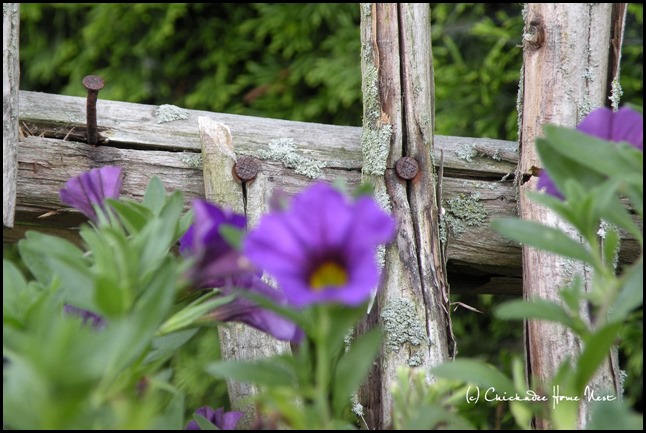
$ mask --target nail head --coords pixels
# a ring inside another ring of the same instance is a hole
[[[89,75],[84,77],[82,81],[85,88],[89,91],[97,91],[101,90],[104,86],[105,82],[103,78],[99,76],[95,75]]]
[[[408,180],[413,179],[417,174],[419,170],[419,164],[414,158],[406,156],[399,159],[395,165],[395,169],[398,176],[403,179]]]
[[[237,162],[234,166],[234,172],[237,177],[242,181],[249,181],[255,179],[259,171],[260,165],[257,159],[253,157],[247,156],[242,156],[237,158]]]

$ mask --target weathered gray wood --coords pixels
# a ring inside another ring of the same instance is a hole
[[[527,5],[522,89],[524,93],[521,116],[521,156],[518,180],[534,172],[534,167],[541,167],[534,143],[535,139],[542,135],[542,127],[548,123],[574,127],[593,107],[604,105],[607,100],[606,88],[611,29],[611,4],[532,3]],[[580,353],[581,343],[575,335],[561,326],[541,321],[529,321],[526,326],[527,351],[530,377],[535,377],[545,385],[557,371],[559,365],[569,357],[575,357]],[[590,271],[576,262],[530,248],[523,248],[523,276],[525,297],[558,300],[558,289],[578,273],[583,276],[586,289],[591,285]],[[536,189],[537,177],[531,177],[529,181],[519,185],[519,204],[521,217],[565,230],[574,238],[580,239],[572,228],[547,209],[528,199],[527,192]],[[616,357],[607,362],[589,384],[595,392],[611,389],[620,395]],[[581,399],[578,427],[583,428],[589,418],[590,402]],[[537,427],[543,429],[551,428],[548,420],[538,419]]]
[[[205,195],[206,199],[223,207],[228,208],[239,214],[245,214],[245,199],[242,186],[232,176],[236,155],[234,151],[233,142],[230,130],[226,125],[216,122],[210,118],[202,116],[198,118],[198,125],[202,147],[203,172]],[[290,350],[289,345],[253,328],[240,323],[232,323],[225,326],[218,327],[222,358],[228,360],[263,359]],[[255,418],[255,409],[249,398],[255,395],[258,391],[254,385],[233,380],[227,380],[228,396],[233,409],[244,412],[244,416],[240,421],[240,427],[249,427]]]
[[[197,153],[114,148],[110,146],[92,146],[82,143],[35,137],[31,136],[21,142],[18,157],[18,169],[16,223],[14,229],[3,229],[3,242],[15,242],[23,236],[25,230],[34,229],[57,234],[74,241],[78,241],[77,225],[84,220],[82,215],[63,206],[59,201],[58,192],[69,178],[91,168],[112,164],[123,167],[125,176],[122,195],[138,200],[142,198],[147,183],[153,175],[159,176],[168,190],[182,189],[189,205],[191,199],[205,197],[201,157]],[[449,223],[448,234],[449,238],[448,251],[450,269],[456,269],[460,275],[477,275],[490,274],[517,277],[521,276],[521,263],[520,248],[494,233],[488,226],[492,218],[515,216],[517,206],[511,181],[479,180],[445,177],[443,183],[445,216]],[[301,189],[310,179],[283,166],[280,162],[262,161],[258,184],[268,182],[268,190],[279,187],[291,194]],[[359,183],[361,175],[358,170],[331,169],[323,168],[322,178],[330,181],[342,177],[352,186]],[[639,254],[639,245],[623,234],[620,263],[631,263]],[[453,294],[470,289],[474,284],[465,286],[451,282]],[[248,203],[255,197],[255,181],[248,189]],[[248,220],[253,226],[253,213],[247,212]],[[475,158],[470,165],[474,168],[480,165]],[[521,294],[520,285],[517,290],[508,293]],[[256,205],[247,204],[249,210]]]
[[[3,227],[13,227],[14,221],[16,194],[16,185],[17,163],[16,156],[19,137],[18,118],[19,103],[18,99],[19,79],[19,13],[20,7],[18,3],[3,3]]]
[[[364,386],[360,394],[360,402],[365,406],[364,417],[369,428],[385,428],[391,424],[392,398],[391,387],[395,380],[398,368],[405,366],[422,368],[425,372],[448,358],[448,292],[439,236],[439,221],[432,164],[434,100],[428,4],[361,4],[362,82],[364,105],[362,145],[364,177],[376,185],[377,196],[386,208],[392,212],[398,223],[396,238],[386,249],[382,280],[374,307],[385,332],[384,345],[377,363],[378,369]],[[402,156],[413,156],[420,165],[420,172],[410,181],[400,179],[392,168]],[[375,322],[375,316],[368,318],[368,322]]]
[[[298,152],[331,168],[362,169],[361,128],[357,127],[338,126],[188,110],[180,110],[187,117],[157,124],[159,106],[99,100],[98,104],[98,122],[100,134],[109,139],[111,145],[128,148],[162,150],[200,152],[201,148],[196,125],[198,116],[208,116],[218,122],[228,125],[231,130],[237,153],[252,153],[267,147],[272,140],[292,140]],[[444,151],[445,174],[449,175],[496,179],[514,171],[518,160],[515,142],[501,140],[435,136],[434,159],[439,163],[440,151]],[[85,98],[20,91],[20,120],[25,134],[81,141],[85,141]]]

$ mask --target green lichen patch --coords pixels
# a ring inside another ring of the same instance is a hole
[[[386,349],[391,352],[398,352],[402,347],[417,350],[427,346],[427,337],[424,324],[416,312],[415,304],[409,299],[403,298],[391,301],[381,312],[381,318],[383,322],[386,339],[385,344]],[[410,359],[420,356],[413,354]],[[419,361],[421,364],[421,357]]]
[[[453,236],[457,238],[465,232],[467,226],[479,226],[485,223],[488,214],[485,208],[481,202],[479,193],[469,194],[462,193],[457,196],[452,197],[446,200],[444,220]],[[443,237],[446,239],[446,232]]]
[[[322,169],[326,166],[323,162],[308,158],[300,154],[297,149],[293,139],[287,138],[274,139],[270,141],[266,149],[262,149],[248,154],[264,160],[270,160],[280,162],[287,168],[293,168],[297,173],[313,179],[321,178],[323,176]]]
[[[178,120],[186,120],[189,116],[189,112],[186,110],[173,105],[164,104],[164,105],[159,106],[155,112],[156,122],[159,124],[173,121]]]
[[[195,153],[186,152],[182,152],[179,156],[180,161],[192,168],[201,169],[203,163],[201,154]]]
[[[361,140],[363,156],[363,167],[362,172],[367,175],[375,175],[380,176],[385,173],[387,159],[389,154],[390,142],[392,134],[392,126],[389,124],[383,124],[380,128],[372,129],[369,127],[363,129]]]
[[[456,155],[459,159],[465,160],[467,162],[473,162],[473,158],[477,156],[478,152],[475,150],[475,146],[472,144],[470,145],[465,145],[461,146],[458,150],[455,151]]]

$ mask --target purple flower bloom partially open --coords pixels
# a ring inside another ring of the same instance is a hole
[[[220,228],[224,223],[239,229],[244,229],[246,224],[246,218],[229,210],[225,210],[204,200],[194,200],[193,205],[195,216],[194,223],[180,240],[180,252],[187,257],[193,257],[196,261],[191,273],[190,277],[196,288],[214,287],[212,283],[225,277],[238,274],[250,268],[245,269],[245,261],[238,252],[233,249],[220,233]]]
[[[239,321],[273,336],[277,339],[299,343],[303,335],[302,331],[291,322],[271,311],[263,309],[250,299],[242,296],[242,292],[247,291],[262,295],[278,304],[287,304],[284,295],[281,291],[272,288],[262,281],[258,272],[221,236],[220,228],[224,223],[242,230],[246,224],[246,217],[222,209],[217,206],[202,200],[196,200],[194,204],[195,222],[180,240],[180,251],[186,256],[195,258],[195,262],[189,276],[195,288],[218,288],[222,290],[223,295],[237,294],[241,295],[228,304],[219,307],[209,313],[206,317],[219,321]]]
[[[68,180],[59,194],[62,202],[75,208],[84,214],[93,221],[97,222],[97,215],[94,206],[97,205],[105,210],[104,200],[107,198],[115,199],[119,198],[122,181],[122,168],[108,166],[90,170]]]
[[[70,316],[78,317],[82,319],[83,324],[87,324],[91,325],[94,329],[99,330],[105,328],[105,319],[100,314],[87,310],[76,307],[70,304],[64,304],[64,313]]]
[[[589,113],[577,127],[578,130],[588,135],[614,142],[626,142],[630,144],[641,151],[643,151],[643,118],[639,113],[627,107],[623,107],[616,112],[605,107],[601,107]],[[564,197],[557,188],[546,169],[543,169],[539,177],[537,188],[539,190],[543,190],[548,194],[556,197],[562,200]]]
[[[379,271],[376,261],[376,250],[379,244],[387,243],[394,235],[395,221],[372,198],[362,197],[352,202],[339,191],[320,181],[294,197],[289,208],[284,212],[274,212],[263,216],[256,229],[247,236],[244,246],[244,253],[254,264],[275,276],[290,304],[300,307],[314,303],[335,302],[350,305],[358,305],[367,300],[379,281]]]
[[[259,307],[254,301],[245,297],[243,292],[250,292],[261,295],[279,305],[286,305],[287,301],[282,291],[275,289],[265,283],[254,273],[230,278],[222,284],[216,284],[215,287],[220,287],[224,295],[235,294],[240,295],[229,303],[216,308],[207,315],[208,318],[221,322],[236,321],[244,323],[254,328],[271,335],[278,340],[289,341],[296,344],[300,343],[304,335],[302,330],[290,321],[272,311]]]
[[[224,408],[219,408],[215,410],[207,406],[203,406],[195,411],[195,414],[200,415],[204,417],[220,430],[234,430],[238,422],[243,415],[243,413],[234,411],[228,412],[224,412]],[[185,430],[201,430],[196,421],[190,421],[186,426]]]

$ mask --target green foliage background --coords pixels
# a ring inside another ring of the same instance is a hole
[[[315,122],[350,125],[361,125],[361,100],[359,10],[357,4],[199,4],[21,4],[21,89],[83,96],[82,77],[91,73],[102,75],[108,82],[100,96],[107,99],[154,104],[173,104],[186,108]],[[438,134],[487,137],[516,140],[517,134],[515,105],[521,61],[522,6],[518,4],[432,4],[432,32],[436,90],[436,130]],[[623,55],[621,80],[625,101],[642,105],[643,58],[643,5],[630,4]]]
[[[185,108],[305,121],[360,126],[362,113],[360,68],[359,11],[357,4],[200,4],[26,4],[21,4],[21,89],[82,96],[85,92],[80,81],[87,74],[101,74],[108,82],[100,97],[107,99],[154,104],[174,104]],[[432,4],[432,32],[436,93],[436,134],[517,139],[516,99],[521,62],[522,6],[518,4]],[[463,309],[454,314],[461,356],[481,356],[498,365],[508,365],[511,353],[521,351],[520,328],[510,329],[508,324],[492,320],[489,313],[499,301],[487,296],[460,300],[483,310],[487,320]],[[623,50],[621,82],[624,92],[623,101],[643,105],[643,4],[630,4]],[[210,384],[196,365],[211,359],[208,349],[217,336],[203,331],[185,356],[195,362],[177,374],[179,383],[205,397],[224,399],[222,384]],[[630,383],[643,384],[642,313],[635,314],[635,327],[624,338],[624,353],[630,355],[628,367]],[[642,385],[630,387],[630,399],[641,400]],[[219,405],[213,400],[189,403]]]

